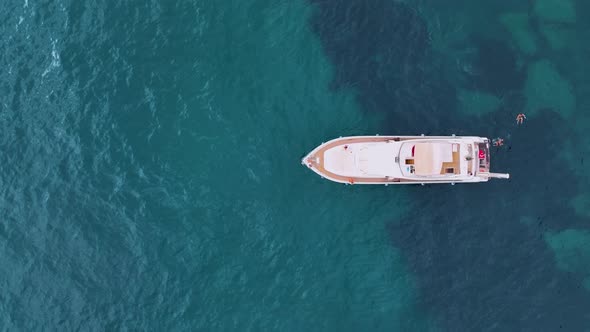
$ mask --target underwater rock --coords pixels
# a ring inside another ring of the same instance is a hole
[[[549,232],[545,233],[545,240],[554,253],[557,263],[558,268],[564,271],[575,273],[580,273],[586,276],[590,276],[590,231],[574,229],[567,229],[558,233]]]
[[[534,225],[536,219],[530,216],[520,216],[519,221],[525,225],[530,226]]]
[[[339,90],[353,90],[360,105],[364,112],[384,115],[383,123],[390,124],[392,128],[385,126],[384,131],[414,126],[412,130],[426,133],[434,130],[445,117],[456,119],[451,113],[442,110],[456,110],[456,91],[443,75],[438,58],[432,56],[429,33],[426,22],[415,9],[401,2],[388,0],[357,1],[341,0],[309,0],[316,7],[310,19],[312,30],[319,38],[325,54],[334,67],[334,74],[330,89]]]
[[[521,52],[527,55],[531,55],[537,52],[537,47],[534,33],[529,23],[529,16],[525,13],[507,13],[500,16],[500,21],[505,28],[510,32],[515,43]]]
[[[541,60],[529,65],[525,87],[525,94],[527,99],[526,106],[526,113],[532,115],[544,108],[551,108],[567,119],[574,113],[576,103],[571,84],[561,76],[553,64],[547,60]]]
[[[590,220],[590,194],[589,192],[585,192],[578,195],[571,201],[571,204],[575,211],[577,215],[583,218],[589,218]]]
[[[540,20],[544,22],[563,23],[575,23],[576,19],[576,13],[573,1],[569,0],[534,0],[533,8],[533,12],[536,17]]]
[[[476,47],[477,51],[472,62],[472,70],[468,74],[469,88],[483,90],[498,95],[504,95],[511,91],[521,90],[524,80],[524,74],[520,67],[517,55],[506,41],[478,36],[473,36],[472,42]]]
[[[571,37],[571,30],[566,27],[556,24],[544,23],[539,25],[539,30],[543,36],[549,46],[554,50],[558,51],[563,49],[570,43]]]
[[[500,106],[501,102],[499,98],[492,94],[487,93],[475,90],[466,90],[462,89],[458,91],[458,98],[460,105],[460,109],[463,113],[467,114],[476,115],[480,116],[485,115],[494,111]]]
[[[533,7],[533,14],[539,21],[538,29],[541,34],[549,46],[554,50],[558,51],[563,49],[573,40],[571,27],[576,21],[576,13],[574,3],[570,0],[535,0]]]
[[[396,89],[407,84],[409,80],[421,78],[422,64],[429,46],[429,36],[426,23],[415,10],[401,3],[384,0],[365,2],[351,2],[343,0],[310,0],[317,7],[310,19],[312,28],[322,43],[324,51],[335,67],[334,88],[344,88],[354,86],[357,90],[382,88]],[[394,84],[397,86],[383,87],[379,85]]]

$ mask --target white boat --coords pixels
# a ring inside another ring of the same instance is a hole
[[[342,137],[321,144],[302,159],[302,163],[325,179],[346,184],[395,184],[466,183],[485,182],[492,178],[509,178],[509,174],[490,173],[490,142],[486,137],[464,136],[423,136],[364,136]]]

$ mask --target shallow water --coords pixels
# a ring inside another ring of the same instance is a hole
[[[2,50],[0,133],[0,212],[0,327],[7,330],[259,330],[496,331],[580,331],[590,326],[590,267],[587,263],[590,195],[584,164],[590,145],[583,135],[590,124],[587,113],[586,40],[589,32],[587,5],[579,1],[546,11],[538,3],[434,1],[352,3],[340,0],[275,2],[264,0],[210,2],[204,1],[89,1],[29,2],[25,0],[0,4]],[[300,157],[324,140],[340,136],[379,133],[471,134],[505,138],[508,144],[494,152],[493,170],[511,172],[512,180],[465,186],[387,187],[342,186],[325,181],[298,164]],[[529,117],[523,127],[514,124],[514,116],[524,110]]]

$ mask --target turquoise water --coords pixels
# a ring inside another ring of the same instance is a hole
[[[0,327],[4,330],[393,331],[534,330],[565,328],[575,332],[589,327],[590,271],[587,264],[589,219],[584,158],[590,147],[582,135],[589,126],[585,110],[587,86],[584,39],[589,31],[582,1],[561,8],[562,16],[546,18],[535,5],[469,5],[458,0],[441,7],[438,1],[350,3],[343,1],[88,1],[8,1],[0,5],[1,31],[0,182]],[[463,187],[393,188],[339,185],[326,182],[299,164],[301,157],[323,141],[343,135],[415,133],[504,135],[510,144],[497,152],[495,170],[512,172],[516,180]],[[512,120],[517,109],[529,113],[528,127],[516,128]],[[548,175],[547,169],[567,164],[567,175]],[[547,82],[558,97],[531,98],[546,95]],[[537,170],[526,170],[529,160],[537,160]]]

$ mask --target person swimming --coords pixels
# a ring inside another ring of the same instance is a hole
[[[520,113],[516,116],[516,120],[517,124],[522,124],[526,118],[525,114],[524,113]]]
[[[498,137],[499,138],[494,138],[492,141],[493,145],[498,147],[504,145],[504,141],[503,139]]]

